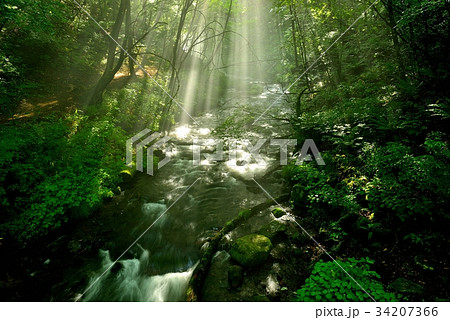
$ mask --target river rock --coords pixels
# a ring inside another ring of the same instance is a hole
[[[251,267],[256,266],[262,263],[269,257],[269,253],[273,246],[269,238],[263,235],[257,234],[252,234],[245,236],[238,239],[236,241],[232,246],[230,253],[231,257],[235,260],[241,265],[247,267]]]
[[[128,185],[131,183],[136,172],[136,170],[133,166],[132,168],[128,168],[120,172],[120,176],[122,180],[122,184],[124,185]]]
[[[271,240],[272,240],[278,235],[281,233],[285,232],[287,230],[287,226],[279,221],[273,219],[270,223],[264,226],[259,230],[259,234],[261,234],[267,237]]]
[[[228,270],[228,279],[230,287],[230,288],[235,289],[241,286],[242,285],[244,273],[242,268],[241,267],[236,265],[232,265]]]
[[[225,251],[218,251],[214,256],[211,261],[211,266],[208,274],[205,280],[203,291],[203,297],[205,301],[227,301],[226,297],[228,294],[228,271],[230,267],[230,255]]]
[[[273,249],[270,251],[270,255],[275,259],[282,259],[286,257],[286,246],[284,243],[280,243],[276,245],[275,245]]]
[[[285,216],[285,212],[280,208],[275,208],[272,210],[272,214],[277,218],[279,218],[283,216],[284,214]]]

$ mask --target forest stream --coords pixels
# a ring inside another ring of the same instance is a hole
[[[229,220],[236,216],[240,209],[251,207],[268,199],[251,178],[264,178],[264,183],[271,194],[278,195],[283,186],[280,178],[279,149],[269,145],[269,138],[284,136],[287,126],[279,126],[273,127],[265,121],[248,127],[243,138],[248,139],[254,144],[258,138],[267,139],[260,152],[266,164],[259,164],[251,158],[245,148],[238,147],[236,164],[229,158],[230,150],[224,150],[223,161],[207,161],[204,157],[200,166],[193,166],[193,139],[211,139],[214,128],[232,115],[244,116],[249,112],[262,112],[282,94],[279,85],[273,84],[253,83],[265,89],[259,94],[226,101],[221,107],[220,111],[215,110],[196,116],[194,124],[178,124],[168,135],[172,138],[169,142],[171,161],[153,176],[140,174],[132,187],[134,196],[129,198],[127,207],[119,214],[131,216],[119,230],[113,230],[111,240],[105,249],[100,250],[97,264],[90,264],[83,267],[83,272],[90,275],[89,289],[81,299],[84,301],[180,301],[184,299],[186,287],[194,267],[201,255],[201,245],[205,239],[219,229]],[[164,212],[166,212],[143,237],[112,268],[102,275],[121,252]],[[202,146],[202,153],[213,152],[216,145],[210,140],[211,145]],[[287,113],[288,109],[283,109],[277,100],[273,108],[278,108],[279,114]],[[184,194],[185,190],[197,180],[200,179]],[[108,210],[116,211],[116,208],[109,206]]]
[[[0,0],[0,302],[121,301],[157,302],[161,301],[279,302],[450,301],[450,240],[448,236],[450,197],[450,0],[331,1],[170,0],[32,0]],[[34,308],[10,307],[33,316]]]

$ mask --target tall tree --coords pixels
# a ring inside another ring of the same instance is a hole
[[[109,83],[113,80],[115,75],[121,67],[126,57],[126,53],[121,48],[119,51],[119,58],[116,57],[119,44],[118,44],[120,32],[125,19],[125,34],[124,39],[121,45],[122,48],[128,48],[131,34],[130,23],[130,0],[121,0],[116,18],[112,30],[110,34],[106,65],[103,74],[91,90],[91,91],[86,102],[89,105],[93,105],[101,103],[103,98],[103,94]]]
[[[173,104],[173,100],[178,92],[179,88],[179,84],[177,81],[178,73],[177,64],[179,56],[180,44],[182,40],[182,34],[186,19],[189,11],[195,0],[184,0],[182,8],[180,14],[177,31],[172,49],[172,53],[170,66],[171,70],[170,72],[169,89],[170,96],[166,98],[164,107],[161,114],[159,126],[161,131],[168,131],[171,126],[171,120],[170,115]]]

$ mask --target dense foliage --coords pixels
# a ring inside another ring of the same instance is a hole
[[[82,4],[92,19],[71,0],[9,0],[0,4],[0,247],[3,241],[16,248],[25,248],[47,236],[56,237],[63,226],[94,213],[106,199],[122,192],[120,172],[125,169],[125,141],[145,127],[153,131],[168,131],[183,115],[176,99],[182,99],[193,114],[218,106],[219,112],[228,86],[240,87],[245,94],[256,95],[265,89],[263,81],[250,83],[238,77],[256,77],[256,63],[265,69],[263,80],[276,80],[284,91],[282,103],[290,106],[291,114],[277,120],[289,122],[292,128],[290,136],[299,140],[314,139],[327,165],[319,166],[314,162],[284,167],[284,178],[290,186],[293,213],[303,216],[312,233],[377,300],[389,301],[404,297],[386,290],[395,280],[390,272],[422,284],[430,283],[433,277],[440,279],[423,294],[411,297],[424,300],[449,299],[448,231],[450,198],[450,76],[450,2],[446,0],[383,0],[374,4],[358,0],[275,0],[262,4],[259,10],[267,15],[267,25],[277,31],[264,34],[257,57],[251,41],[262,31],[255,16],[243,15],[250,5],[248,1],[138,0],[86,0]],[[317,258],[305,283],[299,283],[294,299],[298,301],[365,301],[369,298],[335,263]],[[213,135],[227,139],[242,137],[257,113],[244,100],[238,109],[212,131]],[[241,54],[248,65],[232,65]]]
[[[297,115],[291,119],[298,139],[312,138],[320,147],[327,166],[321,167],[314,162],[300,166],[290,165],[283,170],[292,187],[291,203],[301,212],[305,210],[315,218],[312,222],[336,254],[345,256],[356,248],[360,250],[358,257],[363,254],[382,259],[392,259],[393,255],[404,255],[403,267],[407,275],[422,271],[423,282],[423,271],[434,270],[443,263],[445,250],[438,239],[445,239],[446,232],[442,226],[448,224],[450,162],[449,153],[449,112],[450,102],[448,94],[448,56],[442,55],[449,43],[449,1],[394,1],[383,1],[384,8],[375,7],[373,15],[369,15],[354,29],[361,28],[372,32],[348,32],[343,41],[318,62],[318,68],[312,69],[297,83],[298,99],[291,102]],[[357,12],[334,10],[332,6],[316,10],[298,5],[296,1],[282,1],[279,10],[290,13],[287,20],[298,19],[286,35],[291,40],[305,32],[305,17],[317,21],[326,18],[339,24],[345,18],[350,23]],[[314,299],[311,295],[317,285],[312,275],[300,292],[296,299]],[[303,46],[291,42],[291,51],[303,54],[304,61],[310,61],[308,46],[312,46],[306,38]],[[317,263],[317,268],[334,267],[329,264]],[[336,281],[345,281],[345,275],[339,275]],[[380,253],[382,249],[391,251],[392,255]],[[446,284],[450,280],[445,275],[441,278]],[[326,70],[328,77],[322,77]],[[383,270],[382,265],[374,264]]]
[[[358,260],[351,258],[346,261],[326,262],[320,261],[316,263],[310,277],[306,280],[304,285],[296,293],[296,301],[304,301],[308,302],[319,301],[338,302],[363,301],[372,301],[371,296],[377,301],[398,301],[393,294],[385,291],[382,283],[377,280],[381,277],[375,272],[370,270],[370,266],[374,261],[367,258]],[[352,280],[343,270],[343,269],[350,273]]]
[[[0,190],[2,214],[2,233],[12,235],[24,242],[45,234],[50,230],[57,228],[72,218],[84,216],[100,205],[103,198],[109,196],[118,191],[119,173],[123,168],[122,146],[125,142],[124,132],[110,119],[90,120],[76,113],[65,119],[48,118],[37,123],[30,123],[18,126],[3,126],[0,133],[7,138],[1,140],[2,155],[0,164],[2,186]]]

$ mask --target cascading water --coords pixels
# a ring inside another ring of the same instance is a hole
[[[96,278],[92,278],[88,286],[92,286],[83,300],[108,301],[179,301],[183,299],[188,282],[195,266],[193,266],[184,272],[176,272],[152,276],[145,275],[145,269],[151,258],[148,250],[143,250],[139,259],[132,259],[122,260],[116,264],[117,266],[108,271],[95,283]],[[102,269],[107,269],[113,262],[110,257],[109,252],[101,250],[100,255],[102,262]]]
[[[251,161],[240,166],[229,163],[229,150],[225,150],[223,161],[207,161],[202,157],[203,161],[200,166],[194,166],[192,160],[193,156],[192,145],[193,138],[212,138],[211,133],[215,127],[231,116],[242,114],[242,97],[225,103],[214,115],[206,113],[196,117],[197,124],[191,125],[180,125],[172,130],[171,161],[153,176],[140,175],[135,183],[129,205],[123,214],[130,216],[129,224],[121,225],[110,244],[111,250],[104,250],[100,252],[101,265],[94,270],[90,270],[90,278],[87,291],[81,300],[86,301],[179,301],[184,299],[186,287],[196,263],[201,256],[201,247],[205,240],[228,221],[236,216],[240,209],[253,206],[266,200],[264,194],[250,178],[260,178],[272,168],[278,166],[279,149],[261,148],[261,154],[267,165],[259,165]],[[269,85],[262,93],[249,97],[246,105],[254,108],[248,112],[260,112],[281,93],[278,85]],[[285,135],[282,127],[273,127],[267,123],[263,126],[256,126],[247,129],[245,135],[246,139],[268,138]],[[170,208],[138,242],[134,247],[109,270],[101,276],[117,257],[157,219]],[[267,182],[269,191],[277,196],[282,185],[278,175]],[[201,179],[186,194],[176,201],[197,178]],[[249,155],[245,150],[239,150],[238,157],[244,158]],[[278,105],[278,114],[289,111]]]
[[[267,164],[252,163],[249,150],[237,150],[238,163],[230,157],[230,149],[225,149],[223,160],[208,160],[202,157],[201,165],[193,165],[193,142],[195,138],[206,139],[228,136],[228,132],[213,134],[214,129],[228,130],[228,123],[232,123],[231,136],[251,140],[261,138],[268,139],[287,135],[278,121],[269,123],[262,121],[255,126],[250,125],[282,92],[280,85],[263,83],[277,76],[276,66],[279,62],[279,52],[265,48],[279,46],[277,36],[272,36],[275,24],[270,2],[263,1],[254,9],[251,0],[233,2],[228,28],[234,30],[215,44],[209,66],[201,53],[207,44],[201,37],[210,37],[201,30],[215,27],[207,22],[209,18],[216,20],[215,11],[208,11],[208,3],[204,3],[200,11],[205,12],[194,19],[184,45],[196,43],[195,50],[185,52],[188,69],[180,71],[180,91],[177,97],[187,112],[193,114],[202,110],[207,112],[194,115],[195,122],[185,112],[181,112],[180,123],[170,132],[171,161],[152,176],[141,174],[136,178],[125,209],[109,212],[104,216],[121,217],[122,225],[111,223],[112,228],[100,257],[101,265],[90,262],[81,271],[89,275],[82,300],[108,300],[159,301],[182,300],[188,279],[196,262],[201,256],[200,249],[205,241],[242,209],[251,207],[266,200],[265,195],[250,178],[260,178],[278,166],[279,149],[269,147],[268,141],[261,151],[261,155]],[[267,182],[267,189],[276,195],[280,193],[281,180],[278,176]],[[201,148],[203,154],[213,151],[215,144],[208,140]],[[273,106],[278,115],[288,112],[278,103]],[[102,274],[124,251],[127,251],[114,267]],[[200,179],[187,193],[182,194],[196,179]],[[223,99],[220,107],[215,109],[219,96]],[[126,249],[139,237],[138,242],[130,250]],[[158,219],[158,220],[141,238],[142,233]],[[171,208],[159,219],[168,208]]]

